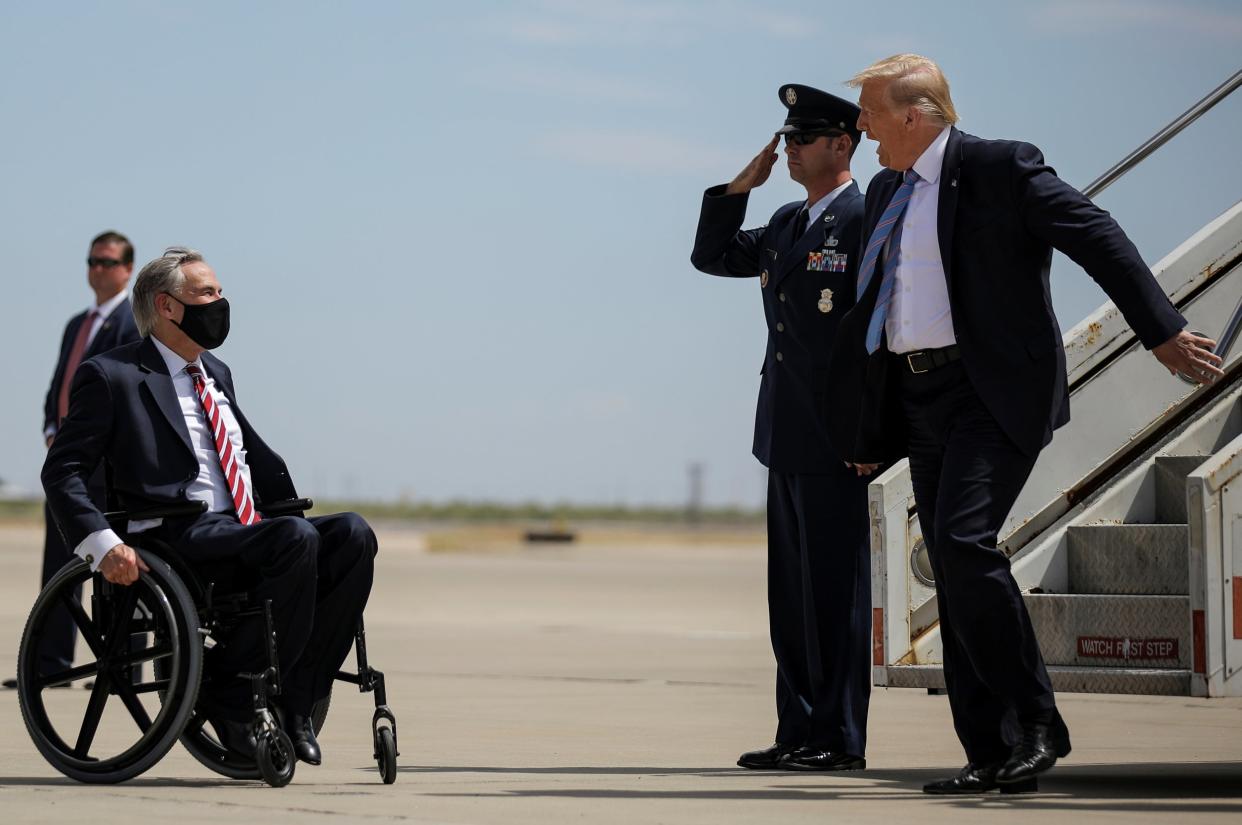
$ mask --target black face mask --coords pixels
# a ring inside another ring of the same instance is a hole
[[[230,329],[230,311],[228,301],[224,297],[206,304],[187,304],[170,295],[184,307],[183,319],[180,323],[174,322],[187,336],[197,344],[209,350],[219,347],[226,339]]]

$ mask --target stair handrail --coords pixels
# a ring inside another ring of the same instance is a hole
[[[1083,191],[1086,196],[1093,199],[1113,183],[1178,134],[1188,126],[1227,97],[1242,84],[1242,69],[1239,69],[1228,79],[1111,168],[1089,184]]]

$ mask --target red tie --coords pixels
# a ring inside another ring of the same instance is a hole
[[[82,360],[94,321],[98,314],[96,310],[92,308],[88,313],[77,333],[66,361],[64,374],[58,397],[57,424],[67,416],[72,380]]]
[[[185,370],[191,377],[206,417],[211,426],[216,450],[222,469],[226,478],[238,518],[243,525],[252,525],[257,523],[262,519],[254,507],[253,500],[245,478],[238,465],[219,410],[205,382],[201,369],[196,364],[188,364]]]

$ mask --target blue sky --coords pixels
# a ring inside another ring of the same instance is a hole
[[[966,132],[1034,141],[1066,180],[1083,186],[1237,69],[1242,12],[1236,3],[1095,0],[988,3],[513,2],[407,3],[19,3],[0,1],[0,110],[3,114],[0,211],[10,250],[2,269],[9,316],[0,329],[5,391],[0,397],[0,478],[34,491],[42,459],[41,408],[64,322],[89,302],[83,262],[90,237],[108,227],[129,234],[143,263],[172,243],[203,249],[233,303],[233,334],[218,353],[232,365],[242,405],[309,495],[672,503],[685,499],[688,462],[704,462],[706,497],[713,503],[761,504],[765,473],[748,453],[765,334],[757,285],[698,275],[687,262],[703,188],[732,177],[782,121],[777,87],[795,81],[850,96],[842,81],[874,60],[902,50],[928,54],[946,69]],[[1235,95],[1101,197],[1152,263],[1240,198],[1242,95]],[[1054,271],[1054,304],[1065,329],[1096,307],[1102,296],[1082,271],[1060,259]],[[751,200],[749,224],[760,225],[776,207],[801,195],[781,165]],[[863,185],[878,169],[869,141],[857,154],[854,173]]]

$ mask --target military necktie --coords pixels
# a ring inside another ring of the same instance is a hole
[[[206,384],[201,369],[195,364],[188,364],[185,370],[191,377],[207,421],[210,425],[217,455],[226,480],[239,519],[243,525],[252,525],[262,520],[256,509],[245,477],[237,461],[219,409]]]
[[[807,227],[809,212],[808,208],[804,204],[799,210],[795,218],[794,225],[794,232],[793,237],[795,242],[800,239],[805,232]]]
[[[911,168],[905,172],[903,185],[898,188],[871,234],[859,268],[857,297],[861,298],[875,272],[877,262],[888,241],[888,254],[884,256],[880,286],[875,305],[869,323],[866,336],[866,346],[868,353],[874,353],[879,347],[895,285],[895,274],[899,258],[902,221],[916,182],[922,178]]]

